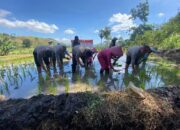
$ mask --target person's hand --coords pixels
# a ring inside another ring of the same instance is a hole
[[[72,59],[72,57],[73,56],[69,55],[69,58]]]
[[[65,57],[65,59],[70,60],[70,58],[69,57]]]
[[[119,69],[115,69],[113,68],[114,73],[115,72],[119,72],[120,70]]]

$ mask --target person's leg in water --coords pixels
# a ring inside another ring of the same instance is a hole
[[[101,76],[102,75],[104,71],[101,67],[100,72]]]
[[[136,58],[135,61],[134,66],[135,64],[135,69],[133,70],[133,74],[136,75],[139,71],[139,58]]]
[[[125,70],[128,70],[129,65],[131,62],[131,56],[128,56],[127,54],[126,63]]]
[[[46,66],[47,71],[50,75],[50,61],[49,57],[44,57],[43,59]]]
[[[38,63],[37,53],[35,52],[33,52],[34,59],[37,69],[39,75],[41,72],[41,66],[39,62]]]
[[[63,58],[60,58],[59,61],[60,62],[59,65],[59,73],[62,77],[64,74],[64,69]]]
[[[88,69],[88,65],[87,60],[88,58],[84,56],[82,57],[81,58],[81,59],[84,65],[85,69]]]
[[[110,69],[108,68],[106,69],[105,70],[105,74],[108,75],[110,74]]]
[[[73,55],[72,58],[72,73],[75,73],[76,71],[77,61],[75,55]]]
[[[100,73],[102,76],[104,72],[106,67],[105,59],[102,57],[104,56],[98,55],[98,60],[101,66]]]

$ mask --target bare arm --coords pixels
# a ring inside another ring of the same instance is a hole
[[[107,66],[111,66],[110,67],[114,72],[118,72],[120,70],[116,70],[113,66],[111,62],[111,57],[109,55],[108,59],[108,63],[106,64],[110,64]]]
[[[97,54],[96,52],[93,57],[93,61],[94,60]]]
[[[72,57],[66,49],[65,54],[68,55],[71,59]]]
[[[85,67],[84,66],[81,62],[79,57],[76,57],[76,59],[78,63],[78,65],[79,63],[81,67]]]

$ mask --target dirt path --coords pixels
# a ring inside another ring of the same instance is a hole
[[[124,130],[129,129],[145,130],[164,129],[171,130],[180,128],[180,86],[174,86],[148,90],[143,92],[145,99],[141,99],[126,92],[109,93],[99,94],[86,93],[66,94],[55,96],[50,95],[48,96],[41,95],[33,97],[30,99],[22,99],[3,101],[0,102],[0,130],[63,130],[61,129],[70,130],[86,130],[84,129],[93,130],[95,129],[100,130],[111,129],[113,130],[120,129]]]

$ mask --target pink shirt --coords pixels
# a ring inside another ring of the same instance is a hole
[[[105,50],[100,51],[98,55],[98,59],[101,65],[101,68],[104,69],[110,69],[111,67],[111,60],[112,56],[119,57],[123,55],[122,48],[119,46],[114,46],[114,47],[103,49]]]
[[[110,49],[108,48],[105,49],[99,52],[98,56],[100,64],[101,64],[102,68],[110,68],[111,64],[111,60],[112,54]]]

